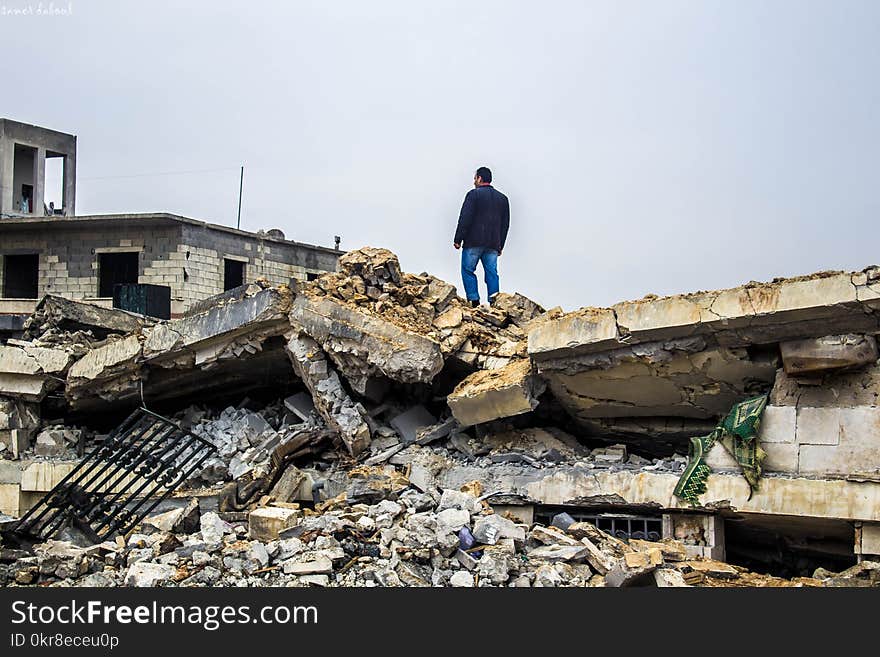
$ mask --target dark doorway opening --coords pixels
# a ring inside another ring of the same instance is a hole
[[[105,253],[99,254],[99,284],[98,297],[113,297],[114,286],[118,284],[138,284],[138,252],[122,252],[120,253]]]
[[[226,291],[243,285],[245,278],[245,262],[228,259],[224,259],[224,291]]]
[[[12,181],[13,191],[13,203],[14,211],[22,213],[33,214],[39,209],[38,214],[42,214],[42,207],[37,208],[34,195],[37,173],[37,148],[19,144],[15,144],[13,154],[13,177]]]
[[[3,297],[8,298],[36,299],[38,295],[38,254],[21,254],[4,256],[4,276]]]

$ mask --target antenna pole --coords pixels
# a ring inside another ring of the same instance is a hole
[[[240,172],[240,183],[239,196],[238,209],[237,224],[237,228],[240,229],[241,209],[242,196],[243,182],[243,176],[244,168],[242,164]]]

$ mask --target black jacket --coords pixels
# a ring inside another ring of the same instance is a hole
[[[504,247],[509,227],[509,202],[506,196],[489,185],[485,185],[470,190],[464,199],[454,239],[454,243],[462,243],[466,247],[486,247],[501,251]]]

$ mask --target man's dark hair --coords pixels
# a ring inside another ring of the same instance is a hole
[[[489,168],[485,167],[479,167],[476,171],[476,175],[480,177],[484,183],[492,183],[492,174]]]

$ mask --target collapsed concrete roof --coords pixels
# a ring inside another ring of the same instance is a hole
[[[772,393],[759,439],[767,454],[767,487],[750,498],[748,486],[715,451],[708,456],[714,470],[704,502],[711,507],[727,505],[755,514],[797,515],[879,522],[871,504],[880,472],[880,456],[871,444],[870,423],[880,419],[876,334],[880,331],[880,271],[875,266],[856,273],[824,273],[719,291],[627,302],[605,309],[587,308],[569,313],[547,310],[519,294],[501,294],[495,306],[474,308],[455,294],[455,287],[430,275],[405,273],[392,252],[368,247],[343,256],[339,271],[293,287],[252,284],[200,305],[185,317],[120,331],[115,312],[89,322],[111,326],[103,340],[83,340],[75,350],[65,350],[62,327],[32,320],[31,340],[6,344],[0,362],[0,396],[34,404],[51,392],[62,394],[69,411],[89,413],[108,408],[242,393],[257,381],[276,388],[295,380],[351,459],[410,466],[415,478],[423,469],[410,449],[446,438],[462,453],[469,454],[465,429],[479,439],[510,426],[561,427],[583,438],[652,446],[665,456],[686,450],[688,437],[708,433],[732,405],[756,394]],[[592,455],[587,467],[572,466],[572,457],[545,471],[532,471],[541,455],[523,455],[515,446],[493,456],[482,477],[523,500],[562,505],[613,501],[669,509],[683,505],[672,495],[677,473],[653,469],[633,457],[628,472],[597,472],[594,467],[626,461],[625,450]],[[455,486],[459,477],[475,477],[479,468],[436,463],[434,478],[442,486]],[[390,407],[410,410],[390,420],[396,442],[376,418]],[[546,445],[541,454],[559,454],[560,449]],[[419,404],[434,404],[432,415]]]

